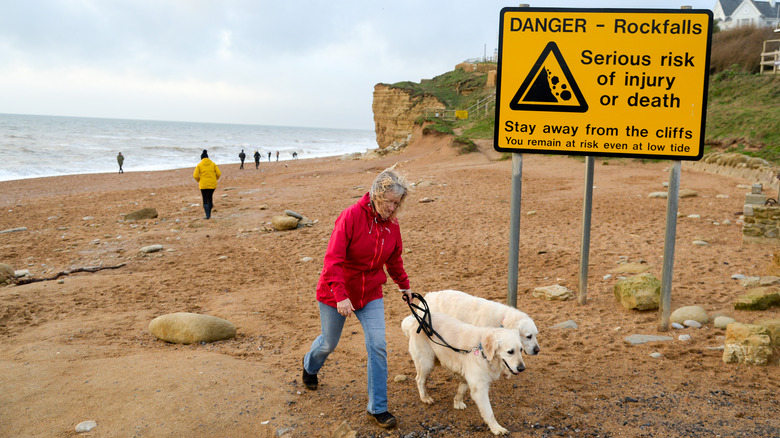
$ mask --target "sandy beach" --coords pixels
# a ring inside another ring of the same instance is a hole
[[[445,138],[425,137],[394,156],[354,160],[331,158],[260,163],[260,170],[224,164],[211,220],[204,220],[199,192],[190,168],[169,171],[82,175],[0,182],[0,230],[23,227],[28,230],[0,235],[0,262],[39,278],[82,267],[125,265],[121,268],[74,274],[50,281],[0,288],[0,437],[213,437],[330,436],[344,420],[360,436],[454,437],[491,435],[470,398],[465,412],[451,408],[458,382],[445,371],[436,369],[428,386],[435,405],[421,403],[414,382],[415,372],[399,322],[410,312],[393,284],[385,287],[390,409],[399,419],[399,428],[385,432],[366,418],[365,352],[362,329],[355,318],[349,319],[340,344],[319,374],[320,389],[307,392],[300,380],[300,361],[320,329],[314,290],[333,223],[340,211],[364,195],[377,172],[393,164],[417,185],[399,217],[406,251],[404,261],[415,292],[455,289],[498,301],[506,301],[511,161],[501,161],[489,142],[480,145],[480,152],[459,156]],[[584,172],[584,160],[561,156],[524,155],[518,307],[533,317],[539,329],[540,355],[525,357],[526,371],[511,380],[496,380],[490,390],[497,421],[517,437],[629,437],[780,436],[780,367],[722,363],[723,330],[709,324],[700,329],[658,331],[658,311],[625,311],[612,293],[622,262],[643,263],[661,279],[666,200],[647,198],[649,193],[665,190],[669,163],[616,159],[596,163],[587,305],[547,301],[530,295],[535,287],[559,284],[577,291]],[[698,191],[698,196],[680,200],[671,309],[694,304],[751,324],[756,318],[780,317],[780,307],[760,312],[734,311],[733,302],[746,291],[733,274],[765,275],[776,246],[743,245],[738,217],[749,181],[683,169],[680,188]],[[196,312],[227,319],[239,328],[236,338],[208,344],[180,345],[157,341],[147,328],[152,318],[172,312]],[[317,222],[313,226],[285,232],[272,231],[270,217],[293,210]],[[669,335],[675,340],[633,346],[623,339],[632,334]],[[158,210],[157,220],[126,222],[123,215],[147,206]],[[90,433],[76,434],[75,425],[90,419],[98,424]],[[161,253],[140,254],[142,246],[163,244]],[[577,329],[550,329],[566,320],[576,321]],[[710,243],[706,247],[692,244],[698,238]],[[678,341],[680,334],[691,334],[691,341]]]

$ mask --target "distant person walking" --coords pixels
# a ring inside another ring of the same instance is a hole
[[[208,158],[207,150],[204,149],[201,155],[201,160],[196,167],[193,174],[194,179],[199,183],[199,187],[201,191],[203,202],[203,206],[205,213],[205,219],[210,219],[213,206],[213,193],[217,186],[217,181],[221,175],[220,170],[216,164]]]
[[[124,160],[124,157],[120,151],[117,156],[117,160],[119,167],[119,172],[117,173],[124,173],[122,168]]]
[[[244,163],[246,156],[243,149],[242,149],[239,155],[240,161],[241,159],[241,164],[240,169],[243,169],[244,167]]]
[[[271,156],[272,154],[269,150],[268,155],[268,159],[269,163],[271,160]]]
[[[257,170],[259,167],[260,155],[259,151],[256,150],[254,154],[254,158],[256,167]]]
[[[276,151],[276,160],[278,163],[279,159],[279,151]]]
[[[297,152],[293,152],[292,155],[293,159],[297,159],[298,157],[298,156]]]

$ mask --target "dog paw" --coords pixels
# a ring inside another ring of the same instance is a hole
[[[508,430],[504,428],[499,425],[495,425],[490,427],[491,431],[494,435],[504,435],[508,433]]]
[[[466,409],[467,405],[462,401],[458,402],[459,401],[455,401],[453,407],[457,410],[462,410]]]
[[[432,397],[425,395],[427,396],[422,396],[420,397],[422,402],[428,404],[432,404],[434,403],[434,399]]]

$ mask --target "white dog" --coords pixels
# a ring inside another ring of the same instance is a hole
[[[424,298],[428,304],[431,312],[440,312],[445,313],[469,324],[485,327],[500,327],[518,330],[523,344],[523,351],[529,355],[536,355],[540,350],[537,340],[538,330],[533,320],[525,313],[504,304],[473,296],[463,292],[452,290],[444,290],[426,294]]]
[[[460,377],[461,381],[454,399],[454,408],[459,410],[467,408],[464,402],[466,391],[470,389],[470,394],[484,420],[495,435],[506,434],[507,430],[496,421],[489,399],[489,384],[498,378],[505,370],[515,376],[525,369],[521,352],[522,344],[517,330],[499,328],[479,327],[467,324],[445,314],[431,312],[431,327],[449,344],[467,352],[458,352],[439,344],[440,340],[434,335],[435,343],[422,331],[418,331],[419,324],[414,315],[407,316],[402,322],[402,328],[409,340],[409,352],[414,362],[417,373],[416,380],[421,401],[429,405],[435,401],[428,394],[425,386],[427,377],[437,362]]]

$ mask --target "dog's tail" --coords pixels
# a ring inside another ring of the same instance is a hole
[[[419,325],[416,319],[413,315],[409,315],[405,317],[401,324],[401,327],[406,337],[410,338],[412,334],[416,331]]]

